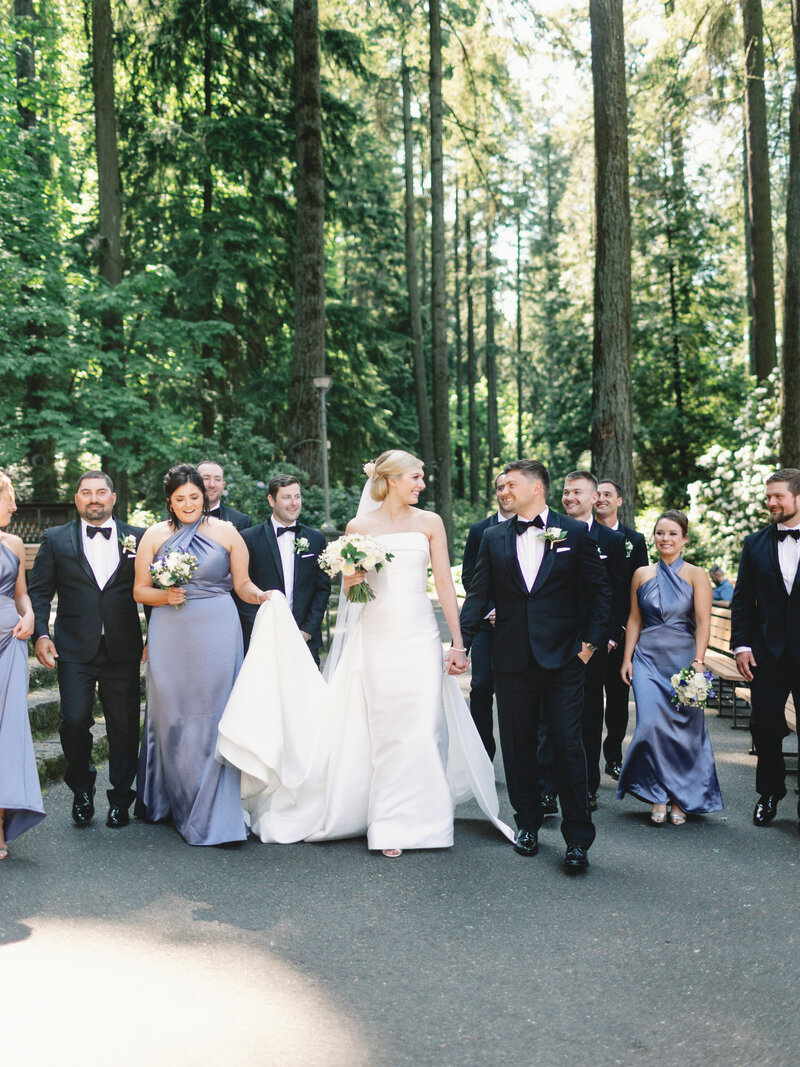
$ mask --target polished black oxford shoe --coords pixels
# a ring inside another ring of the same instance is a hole
[[[616,760],[608,760],[605,765],[605,773],[615,780],[619,780],[621,772],[621,763]]]
[[[83,792],[75,792],[72,809],[72,816],[74,824],[80,828],[88,826],[94,814],[93,793]]]
[[[536,855],[538,851],[538,838],[536,830],[519,829],[516,834],[513,848],[518,854],[531,857]]]
[[[541,803],[544,816],[557,815],[559,811],[555,795],[551,793],[543,793],[540,798]]]
[[[767,795],[763,795],[759,798],[754,810],[753,821],[756,826],[765,826],[770,824],[774,819],[777,813],[778,797],[772,794]]]
[[[106,825],[111,828],[120,828],[129,825],[130,819],[128,809],[120,805],[112,805],[109,809]]]
[[[589,865],[589,861],[587,855],[587,851],[583,846],[573,843],[567,846],[564,862],[565,869],[570,872],[582,872],[588,869]]]

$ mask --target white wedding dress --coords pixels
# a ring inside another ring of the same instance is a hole
[[[218,757],[242,770],[242,802],[254,833],[268,842],[317,841],[367,834],[369,849],[415,849],[449,847],[453,842],[454,805],[474,795],[484,813],[510,841],[514,832],[500,820],[493,770],[454,678],[444,675],[439,627],[426,591],[430,543],[422,532],[380,534],[394,558],[368,580],[377,597],[362,608],[328,686],[319,673],[281,594],[276,593],[260,608],[247,655],[219,726]]]

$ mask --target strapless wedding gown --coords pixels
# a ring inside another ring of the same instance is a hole
[[[369,849],[449,847],[453,842],[454,805],[474,796],[487,816],[510,841],[514,834],[499,818],[494,772],[454,677],[444,676],[440,632],[427,591],[429,541],[422,533],[380,535],[395,558],[368,578],[376,597],[363,608],[329,686],[320,675],[280,593],[275,593],[258,613],[249,650],[219,726],[218,757],[242,771],[242,802],[254,833],[266,842],[316,841],[366,835]]]

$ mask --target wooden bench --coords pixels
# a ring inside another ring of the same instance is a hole
[[[24,543],[25,559],[25,567],[26,571],[30,571],[32,569],[34,561],[39,549],[40,545],[39,543]]]
[[[785,707],[785,716],[787,725],[791,731],[797,734],[797,726],[796,711],[793,698],[790,692]],[[736,695],[741,699],[749,703],[750,702],[751,692],[749,687],[740,686],[736,688]]]
[[[731,608],[712,606],[711,612],[709,645],[706,655],[706,666],[718,678],[718,712],[720,717],[726,717],[724,701],[726,689],[730,690],[732,713],[732,728],[737,729],[747,729],[747,723],[739,723],[739,713],[737,688],[742,680],[736,665],[736,660],[731,650],[730,642],[731,634]]]

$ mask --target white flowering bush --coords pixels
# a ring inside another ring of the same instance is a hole
[[[702,543],[709,557],[728,567],[736,567],[744,537],[766,523],[764,500],[766,478],[779,467],[780,412],[779,407],[779,379],[776,369],[766,384],[753,389],[734,425],[738,446],[729,450],[716,445],[698,459],[698,465],[708,472],[707,477],[689,485],[690,504],[689,517],[692,523],[692,536]]]

